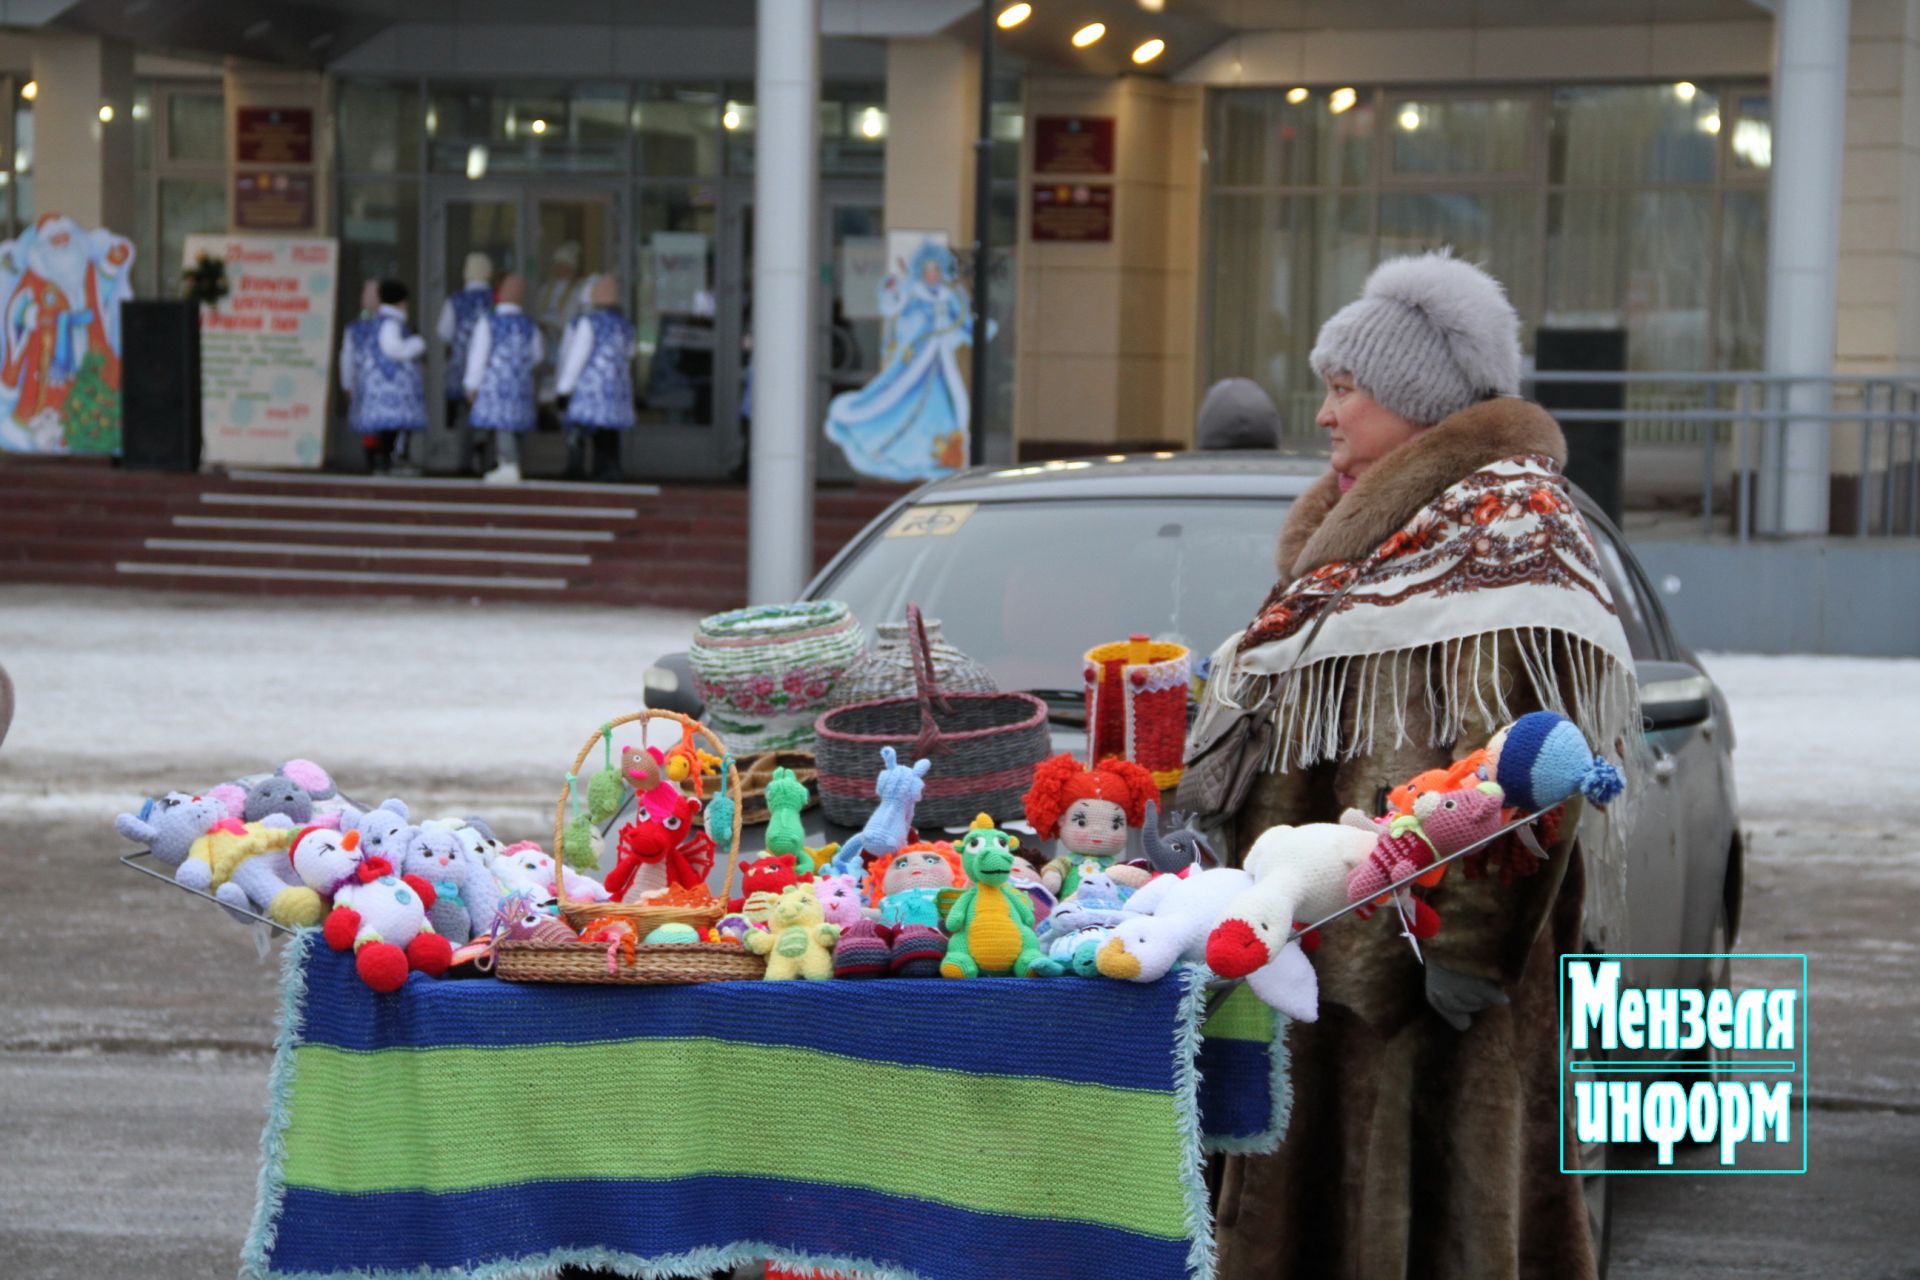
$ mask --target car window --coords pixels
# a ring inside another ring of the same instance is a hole
[[[1003,689],[1079,689],[1085,651],[1136,632],[1185,644],[1197,661],[1250,621],[1274,583],[1273,546],[1289,503],[1283,500],[1179,498],[1154,500],[1092,499],[980,504],[953,528],[874,538],[859,549],[815,594],[845,601],[866,626],[902,618],[909,601],[942,623],[947,641],[988,667]]]
[[[1611,531],[1603,526],[1590,521],[1603,572],[1629,643],[1631,655],[1636,659],[1658,659],[1663,655],[1655,639],[1656,621],[1652,602],[1643,594],[1639,576],[1629,570]]]

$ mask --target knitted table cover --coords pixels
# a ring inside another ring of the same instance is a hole
[[[399,992],[379,996],[359,981],[350,961],[303,930],[286,948],[281,1016],[254,1221],[242,1255],[245,1277],[544,1277],[568,1262],[643,1277],[704,1276],[754,1258],[891,1280],[1000,1280],[1018,1274],[1061,1280],[1210,1280],[1213,1238],[1202,1174],[1202,1114],[1221,1131],[1203,1145],[1252,1150],[1285,1127],[1281,1045],[1237,999],[1213,1002],[1218,1043],[1200,1044],[1205,992],[1192,972],[1148,985],[1094,979],[736,983],[683,986],[567,986],[411,977]],[[1202,1095],[1200,1068],[1219,1077]]]

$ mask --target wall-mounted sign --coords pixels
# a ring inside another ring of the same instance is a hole
[[[334,239],[195,235],[186,238],[182,264],[192,265],[204,254],[224,261],[230,293],[217,307],[201,307],[202,389],[205,457],[208,462],[313,468],[321,465],[331,369],[337,247]]]
[[[240,164],[311,165],[314,159],[313,112],[306,108],[241,107],[237,109],[234,116],[236,159]]]
[[[315,213],[314,183],[311,174],[275,172],[240,172],[235,175],[233,225],[237,230],[272,232],[305,231],[313,229]]]
[[[1113,239],[1114,188],[1108,184],[1036,184],[1032,190],[1030,217],[1031,237],[1034,241],[1109,242]]]
[[[1040,116],[1035,119],[1034,172],[1036,176],[1071,174],[1109,175],[1115,171],[1115,121],[1113,117],[1059,116]]]

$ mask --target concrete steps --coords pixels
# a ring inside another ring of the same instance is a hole
[[[358,594],[651,605],[711,611],[747,603],[748,492],[736,486],[575,484],[535,481],[513,487],[486,486],[474,480],[238,471],[226,474],[182,475],[129,472],[91,461],[0,458],[0,582],[74,583],[272,594]],[[816,491],[815,545],[821,564],[904,490],[891,485]]]

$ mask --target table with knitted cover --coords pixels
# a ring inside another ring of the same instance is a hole
[[[254,1222],[241,1258],[248,1277],[542,1277],[567,1264],[628,1274],[705,1276],[752,1259],[889,1280],[992,1280],[1040,1274],[1055,1280],[1210,1280],[1213,1238],[1201,1172],[1204,1148],[1251,1141],[1284,1126],[1284,1068],[1277,1038],[1246,1054],[1258,1037],[1215,994],[1212,1020],[1239,1038],[1228,1057],[1201,1043],[1209,996],[1193,971],[1147,985],[1088,979],[706,984],[656,987],[556,986],[411,977],[399,992],[378,996],[355,978],[351,963],[302,932],[286,947],[282,1010]],[[1217,1068],[1223,1080],[1266,1082],[1264,1101],[1203,1091],[1199,1071]],[[765,1101],[804,1080],[806,1097],[844,1099],[848,1105],[775,1107]]]

